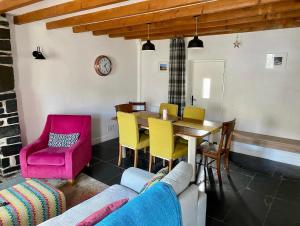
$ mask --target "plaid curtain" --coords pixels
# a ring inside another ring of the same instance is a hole
[[[186,55],[185,42],[183,38],[174,38],[176,39],[171,39],[170,44],[170,51],[169,74],[169,87],[168,98],[169,103],[176,104],[180,107],[178,107],[178,112],[179,116],[181,116],[185,105],[185,69]]]

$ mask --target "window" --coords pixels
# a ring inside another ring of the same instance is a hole
[[[210,98],[211,86],[211,79],[209,78],[204,78],[203,81],[202,94],[202,98],[204,99],[208,99]]]

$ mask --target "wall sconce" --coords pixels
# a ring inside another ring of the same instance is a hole
[[[41,48],[38,46],[36,51],[32,51],[34,52],[32,54],[35,59],[41,60],[45,60],[46,59],[41,51]]]

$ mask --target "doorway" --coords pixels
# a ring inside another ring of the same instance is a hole
[[[225,88],[224,84],[225,60],[197,60],[190,62],[190,80],[188,92],[191,105],[198,106],[206,109],[206,119],[215,121],[219,121],[223,120],[223,97]]]

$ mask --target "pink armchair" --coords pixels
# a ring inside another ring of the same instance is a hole
[[[91,159],[92,152],[91,141],[91,116],[85,115],[48,115],[45,127],[40,137],[34,142],[23,148],[20,153],[20,159],[22,176],[26,178],[54,178],[67,179],[72,181],[86,165],[88,165]],[[49,132],[63,134],[76,133],[80,133],[79,139],[75,144],[68,148],[58,148],[48,147]]]

